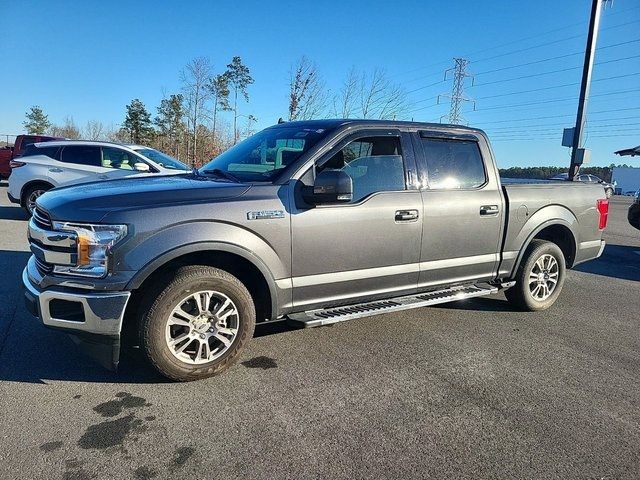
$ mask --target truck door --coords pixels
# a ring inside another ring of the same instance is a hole
[[[358,132],[345,137],[315,162],[315,170],[338,169],[347,172],[353,180],[353,198],[351,203],[313,206],[304,203],[299,192],[294,189],[294,200],[291,207],[292,237],[292,281],[294,306],[309,309],[340,303],[352,303],[381,297],[415,292],[418,280],[421,236],[422,232],[422,201],[420,191],[408,181],[410,171],[415,174],[415,164],[410,136],[395,130],[378,129]],[[313,168],[309,168],[297,184],[313,186]]]
[[[500,245],[504,222],[504,206],[498,178],[492,163],[490,150],[483,137],[472,134],[451,135],[444,132],[422,131],[413,136],[420,173],[420,189],[423,200],[423,238],[421,250],[419,288],[423,289],[436,285],[472,281],[488,281],[495,277],[499,261]]]

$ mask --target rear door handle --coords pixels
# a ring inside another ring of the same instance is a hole
[[[399,210],[395,212],[395,222],[412,222],[417,220],[419,216],[418,210]]]
[[[499,211],[499,209],[498,205],[485,205],[480,207],[480,215],[483,216],[494,216],[498,215]]]
[[[105,179],[105,180],[109,178],[108,175],[104,174],[102,175],[100,175],[99,178],[101,179]]]
[[[58,173],[63,172],[63,169],[55,167],[56,168],[51,168],[50,167],[49,172],[55,173]]]

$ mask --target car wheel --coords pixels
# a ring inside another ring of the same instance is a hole
[[[210,266],[187,266],[166,277],[160,282],[159,292],[148,308],[143,308],[140,323],[140,337],[142,348],[150,362],[161,375],[176,381],[191,381],[220,374],[235,363],[247,341],[253,336],[256,314],[252,297],[246,288],[237,278],[225,271]]]
[[[561,292],[565,278],[566,268],[564,255],[558,246],[554,243],[542,240],[533,240],[528,247],[517,271],[515,279],[516,285],[505,291],[505,295],[510,303],[520,309],[527,311],[534,311],[545,310],[554,304]]]
[[[51,186],[43,184],[39,184],[30,187],[24,191],[22,203],[23,207],[27,213],[31,216],[36,205],[36,200],[43,194],[52,188]]]

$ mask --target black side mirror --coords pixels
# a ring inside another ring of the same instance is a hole
[[[353,196],[353,187],[351,177],[343,171],[339,170],[324,170],[317,174],[313,187],[306,187],[303,192],[303,197],[306,202],[310,204],[347,203],[351,201]]]

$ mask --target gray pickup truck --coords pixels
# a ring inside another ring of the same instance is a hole
[[[56,189],[40,197],[28,227],[32,255],[23,273],[27,308],[47,326],[68,332],[105,367],[117,368],[122,337],[129,331],[155,369],[170,379],[186,381],[218,374],[236,362],[256,323],[287,319],[305,326],[319,326],[360,317],[492,294],[502,290],[515,309],[542,310],[552,306],[562,290],[566,269],[599,256],[603,250],[602,232],[606,225],[609,204],[602,186],[576,182],[502,185],[487,137],[481,130],[452,125],[360,120],[320,120],[279,124],[254,135],[190,174],[118,180]]]

